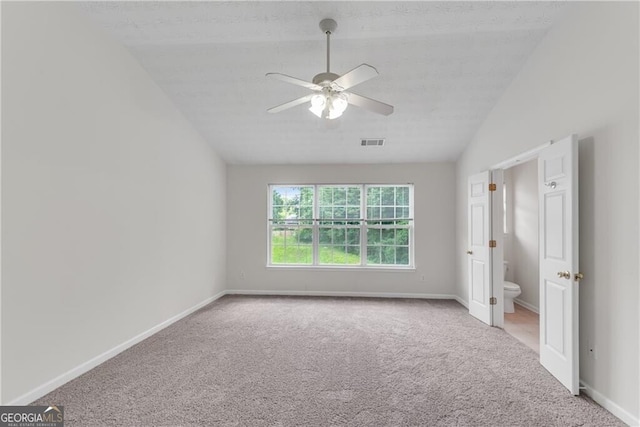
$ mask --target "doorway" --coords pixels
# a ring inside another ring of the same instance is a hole
[[[540,363],[574,395],[579,394],[578,283],[584,276],[579,272],[578,221],[578,146],[577,135],[571,135],[555,143],[551,142],[493,167],[489,170],[477,173],[468,178],[468,235],[467,264],[469,299],[469,314],[490,325],[503,328],[505,315],[504,310],[512,302],[505,299],[506,290],[503,277],[503,237],[502,192],[498,191],[498,184],[503,182],[503,171],[518,163],[537,158],[538,217],[539,309]],[[510,296],[515,299],[519,294]]]
[[[519,162],[503,171],[503,204],[502,208],[503,224],[503,233],[504,283],[503,298],[512,297],[513,304],[505,302],[504,330],[538,353],[540,348],[539,321],[539,236],[538,164],[537,158],[523,162]]]

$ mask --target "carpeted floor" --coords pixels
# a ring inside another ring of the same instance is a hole
[[[488,327],[468,315],[467,311],[455,301],[353,298],[226,296],[144,341],[34,403],[65,405],[66,426],[381,426],[619,426],[625,424],[587,398],[571,396],[538,362],[537,354],[501,330]]]

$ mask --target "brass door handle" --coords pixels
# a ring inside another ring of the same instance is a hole
[[[574,279],[577,283],[578,282],[584,278],[584,274],[580,272],[579,272],[574,275]]]
[[[571,277],[571,273],[569,271],[565,271],[563,272],[559,272],[557,273],[558,277],[568,279],[572,278]]]
[[[465,252],[469,255],[472,255],[473,253],[473,251],[469,250],[468,250]]]

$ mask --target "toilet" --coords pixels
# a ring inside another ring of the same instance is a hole
[[[504,261],[503,265],[504,293],[503,291],[504,301],[504,313],[514,313],[514,299],[521,294],[521,289],[519,285],[515,283],[506,280],[506,275],[508,268],[508,262]]]

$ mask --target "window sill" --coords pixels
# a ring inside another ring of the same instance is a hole
[[[335,266],[337,265],[326,266],[291,265],[266,265],[266,270],[291,270],[320,271],[338,271],[342,272],[346,271],[363,272],[363,271],[370,272],[382,272],[415,273],[417,269],[413,266],[405,267],[398,267],[384,266],[378,267],[368,266],[364,267],[360,266]]]

